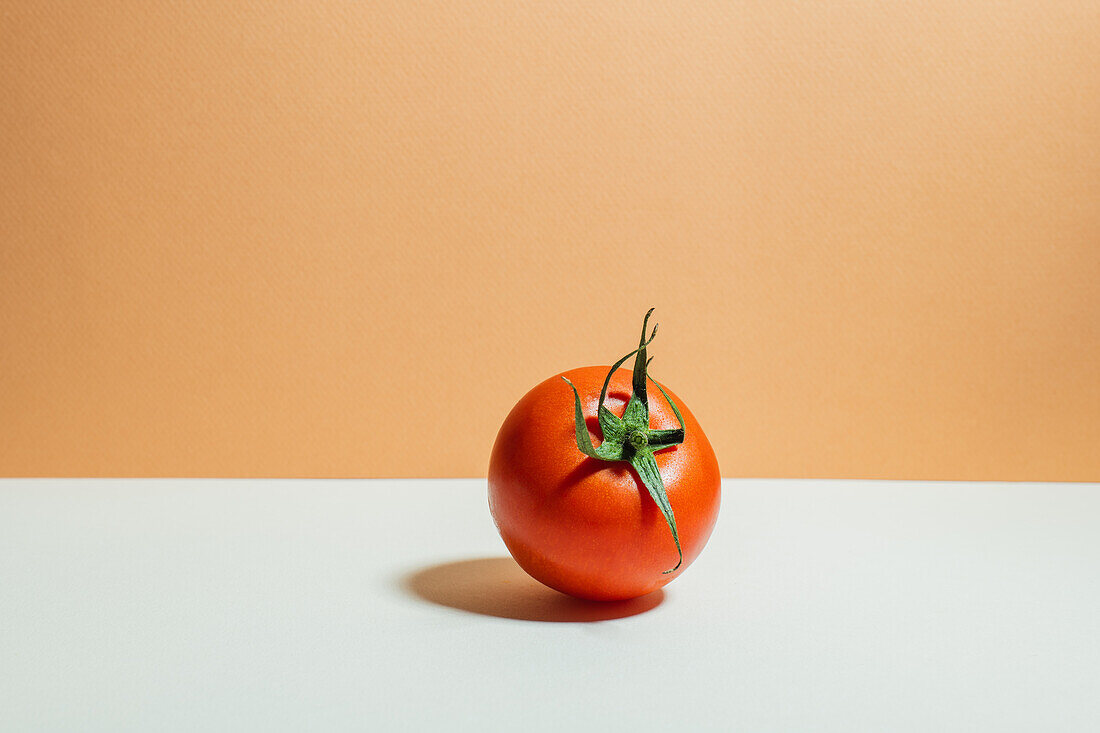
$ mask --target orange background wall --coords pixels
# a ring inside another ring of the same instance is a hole
[[[552,2],[69,3],[5,2],[0,19],[0,471],[9,475],[483,476],[494,432],[511,406],[533,383],[571,366],[609,362],[632,347],[644,308],[658,306],[653,372],[691,405],[716,447],[725,475],[1007,479],[1100,479],[1100,4],[1078,0],[784,3]]]

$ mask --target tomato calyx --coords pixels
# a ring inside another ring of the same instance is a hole
[[[652,380],[671,407],[679,423],[679,428],[656,430],[650,428],[647,388],[648,368],[647,347],[657,335],[657,323],[647,340],[646,333],[649,319],[654,309],[650,308],[644,317],[639,347],[622,357],[610,368],[601,391],[597,413],[604,440],[597,446],[593,445],[585,420],[577,389],[569,379],[561,377],[573,390],[575,405],[575,435],[578,449],[587,456],[609,462],[627,462],[634,468],[639,478],[662,513],[671,532],[679,557],[676,566],[663,572],[671,574],[681,566],[683,558],[675,517],[653,453],[683,443],[686,433],[685,423],[677,406],[660,383]],[[633,392],[621,417],[615,415],[605,404],[611,375],[632,356],[635,357],[632,380]]]

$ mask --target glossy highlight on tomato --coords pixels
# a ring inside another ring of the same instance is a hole
[[[492,450],[488,475],[490,512],[507,547],[522,569],[544,584],[575,597],[596,600],[622,600],[653,592],[680,575],[702,550],[715,526],[720,503],[720,472],[714,452],[693,414],[671,391],[663,390],[641,372],[648,389],[648,425],[651,431],[674,432],[680,424],[670,400],[678,406],[683,420],[682,443],[656,450],[652,454],[674,519],[667,519],[636,468],[624,459],[608,461],[586,455],[578,448],[574,394],[562,377],[575,385],[586,429],[597,445],[604,439],[597,413],[602,386],[608,377],[605,407],[621,418],[639,381],[636,371],[593,366],[571,370],[540,383],[520,400],[505,419]],[[678,533],[682,559],[673,536]],[[644,340],[640,360],[645,360]]]

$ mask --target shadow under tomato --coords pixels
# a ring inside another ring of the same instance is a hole
[[[605,602],[580,600],[548,588],[532,578],[510,557],[497,557],[465,560],[434,565],[412,572],[403,579],[403,588],[418,598],[435,604],[478,614],[520,620],[554,622],[594,622],[623,618],[646,612],[658,606],[664,599],[663,589],[632,600]]]

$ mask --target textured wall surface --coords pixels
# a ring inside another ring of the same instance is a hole
[[[610,362],[631,348],[645,307],[658,306],[653,374],[679,392],[707,429],[726,475],[994,479],[1100,479],[1100,3],[1061,0],[822,3],[403,2],[187,3],[149,0],[121,3],[7,2],[0,15],[0,473],[10,475],[479,476],[502,417],[531,385],[571,366]]]

